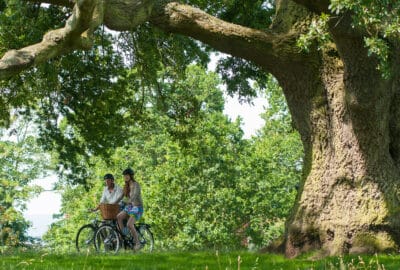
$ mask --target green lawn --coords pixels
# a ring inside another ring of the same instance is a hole
[[[341,269],[400,269],[400,255],[386,255],[364,256],[360,257],[356,256],[334,257],[316,261],[305,259],[295,259],[289,260],[279,255],[250,253],[246,252],[236,252],[219,254],[210,252],[185,252],[142,254],[134,254],[130,252],[122,252],[117,255],[100,255],[96,254],[92,255],[72,254],[55,254],[40,252],[35,253],[31,252],[19,252],[14,254],[0,255],[0,269],[56,269],[66,269],[70,270],[77,269],[97,270],[104,269],[140,269],[147,270],[186,269],[190,270],[195,269],[239,270],[250,269]]]

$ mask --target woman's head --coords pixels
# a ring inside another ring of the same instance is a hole
[[[124,178],[125,181],[134,180],[134,171],[130,168],[128,168],[124,170],[122,174],[123,174]]]
[[[134,171],[130,168],[128,168],[124,170],[123,173],[122,172],[125,182],[125,183],[124,187],[123,192],[126,197],[129,197],[130,191],[129,185],[129,181],[134,181]]]

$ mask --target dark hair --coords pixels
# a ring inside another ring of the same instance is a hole
[[[130,181],[135,181],[134,178],[134,173],[133,169],[129,168],[128,168],[124,170],[122,174],[125,176],[125,175],[129,175],[130,177]],[[123,189],[123,194],[127,197],[129,197],[130,192],[129,181],[125,181],[125,183]]]
[[[124,170],[122,174],[125,175],[129,175],[133,176],[134,174],[134,170],[130,168],[128,168]]]
[[[104,175],[104,180],[109,179],[110,179],[114,180],[114,176],[111,174],[109,173]]]

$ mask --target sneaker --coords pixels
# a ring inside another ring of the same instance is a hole
[[[107,245],[111,243],[111,239],[112,237],[111,236],[107,236],[104,240],[105,241],[103,241],[105,245]]]
[[[134,251],[138,251],[143,247],[139,244],[136,244],[134,247]]]
[[[127,239],[126,241],[125,239],[125,244],[131,249],[133,249],[134,245],[133,239]]]

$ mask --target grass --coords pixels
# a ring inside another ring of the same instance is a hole
[[[383,255],[332,257],[315,261],[304,258],[293,259],[289,260],[280,255],[243,252],[220,253],[216,252],[166,252],[147,254],[140,253],[136,254],[129,252],[122,252],[116,255],[82,254],[56,254],[40,252],[17,252],[13,253],[0,255],[0,269],[40,269],[57,270],[66,269],[70,270],[79,269],[91,270],[110,269],[165,270],[201,270],[243,270],[247,269],[251,270],[264,269],[338,269],[342,270],[365,269],[400,269],[400,255]]]

